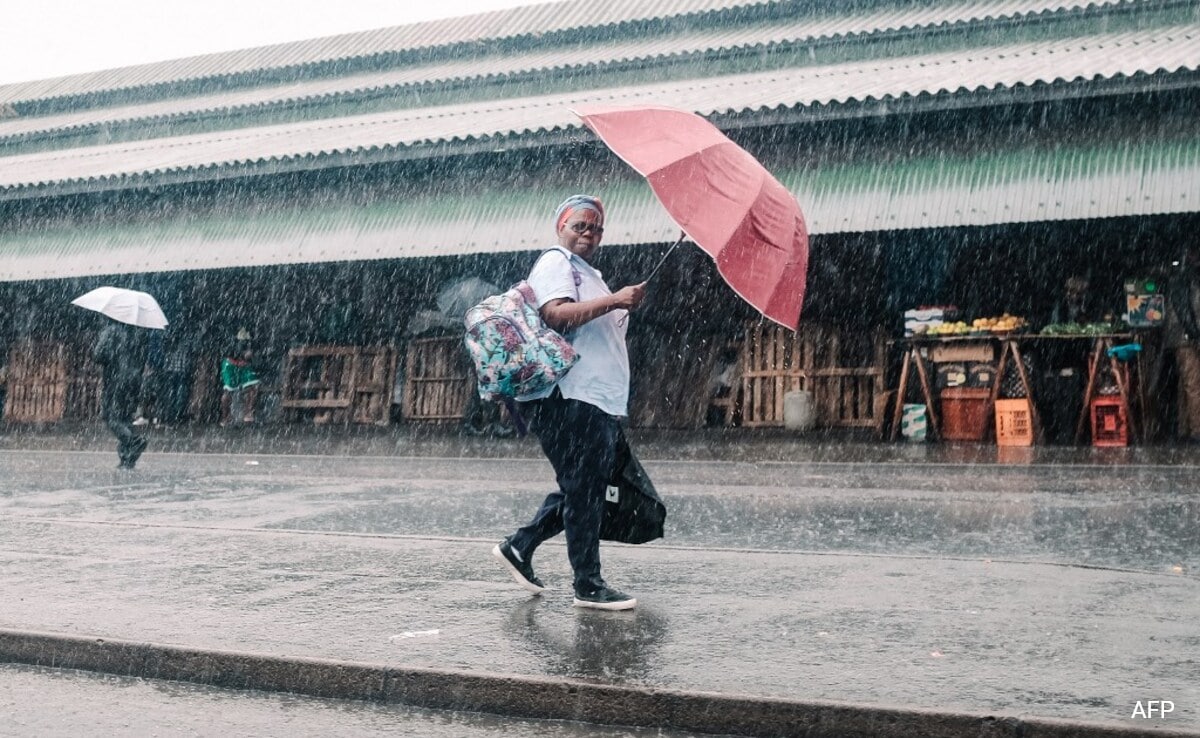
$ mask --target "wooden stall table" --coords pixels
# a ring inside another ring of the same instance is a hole
[[[1030,336],[1023,334],[968,334],[925,337],[911,337],[904,339],[905,349],[890,437],[894,441],[899,435],[904,402],[911,373],[914,365],[921,384],[922,395],[926,404],[931,436],[939,440],[942,436],[942,425],[936,409],[936,401],[922,349],[931,350],[935,347],[969,343],[1000,344],[1000,357],[996,364],[996,371],[984,410],[985,417],[991,416],[1000,393],[1005,371],[1010,361],[1015,364],[1022,386],[1030,405],[1031,421],[1035,438],[1040,438],[1040,419],[1037,412],[1032,381],[1024,365],[1020,342]],[[989,434],[985,429],[984,438]]]
[[[896,440],[901,428],[903,408],[911,370],[914,365],[919,379],[922,393],[926,403],[929,433],[934,439],[939,437],[939,422],[928,373],[921,349],[945,340],[955,340],[947,336],[946,338],[908,338],[903,341],[905,345],[903,361],[896,396],[890,440]]]
[[[1130,441],[1138,440],[1138,428],[1144,427],[1144,418],[1138,417],[1135,422],[1134,409],[1130,401],[1132,379],[1128,362],[1122,362],[1107,352],[1119,343],[1133,343],[1138,342],[1136,334],[1104,334],[1089,337],[1093,341],[1087,364],[1088,370],[1083,399],[1083,405],[1076,427],[1075,440],[1077,444],[1083,443],[1084,433],[1088,427],[1091,411],[1091,404],[1097,393],[1101,368],[1106,360],[1118,389],[1117,397],[1128,426]],[[1137,359],[1140,374],[1141,354],[1139,350]]]

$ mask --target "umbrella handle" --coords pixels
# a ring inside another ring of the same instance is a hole
[[[686,233],[681,231],[680,237],[672,245],[659,261],[647,277],[642,281],[648,282],[654,278],[654,277],[665,263],[668,258],[678,246],[680,246],[686,239]]]
[[[680,237],[672,245],[662,257],[643,282],[647,283],[652,280],[676,248],[682,244],[686,239],[686,233],[681,231]],[[628,311],[627,313],[619,319],[618,324],[623,327],[626,323],[628,318]]]

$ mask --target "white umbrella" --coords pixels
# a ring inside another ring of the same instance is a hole
[[[163,329],[168,325],[168,321],[154,297],[147,293],[123,288],[105,286],[93,290],[73,300],[72,304],[101,313],[114,320],[144,328]]]

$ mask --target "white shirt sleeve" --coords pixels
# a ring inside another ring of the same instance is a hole
[[[575,271],[564,254],[556,249],[542,255],[535,264],[527,280],[534,292],[539,309],[551,300],[563,298],[578,301],[578,290]]]

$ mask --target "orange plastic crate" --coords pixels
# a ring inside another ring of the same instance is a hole
[[[1119,447],[1128,445],[1128,425],[1125,410],[1120,397],[1099,397],[1092,400],[1091,405],[1092,429],[1092,442],[1094,446],[1103,447]]]
[[[997,399],[995,406],[995,424],[997,445],[1004,446],[1031,446],[1033,442],[1033,429],[1031,408],[1028,399]]]

